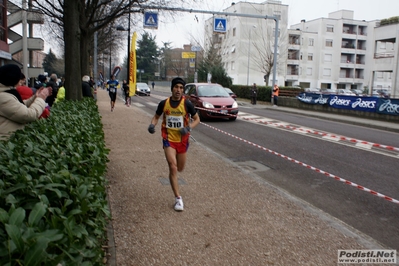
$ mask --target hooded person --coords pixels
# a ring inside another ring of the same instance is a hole
[[[8,139],[12,133],[19,129],[23,129],[25,125],[38,119],[45,109],[45,100],[50,93],[48,89],[39,89],[36,93],[26,100],[23,100],[21,96],[15,88],[21,79],[21,69],[16,65],[12,64],[8,64],[0,67],[0,139]]]
[[[16,89],[19,93],[21,96],[22,100],[25,100],[29,98],[33,95],[33,90],[29,87],[25,85],[26,78],[24,74],[22,72],[21,75],[20,81]]]

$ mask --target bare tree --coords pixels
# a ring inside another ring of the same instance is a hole
[[[268,87],[269,78],[273,70],[274,60],[274,55],[275,25],[274,21],[266,21],[262,23],[259,23],[256,29],[252,30],[253,37],[251,43],[254,48],[256,56],[251,56],[251,60],[255,63],[256,67],[262,71],[265,75],[265,82]],[[283,62],[287,55],[287,34],[286,30],[279,28],[278,48],[277,61],[279,62]],[[277,73],[283,75],[285,70],[284,65],[286,64],[282,63],[277,65]]]
[[[142,13],[141,5],[168,6],[173,6],[179,4],[191,3],[193,1],[183,0],[171,0],[167,1],[163,0],[98,0],[38,0],[34,2],[34,6],[40,9],[46,15],[52,18],[52,22],[60,27],[65,45],[65,68],[67,88],[67,99],[80,99],[82,98],[80,77],[84,74],[89,72],[90,44],[93,38],[94,33],[106,27],[111,23],[122,16],[129,13]]]

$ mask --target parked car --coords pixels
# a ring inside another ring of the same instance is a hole
[[[232,121],[236,120],[238,113],[238,104],[221,85],[214,83],[190,83],[185,85],[185,95],[193,104],[197,110],[199,115],[202,120],[216,118],[227,118]]]
[[[150,96],[150,86],[149,88],[148,84],[144,83],[136,83],[136,94],[139,95]]]
[[[390,94],[389,91],[388,91],[384,89],[381,89],[376,91],[380,96],[382,98],[390,98]]]
[[[348,89],[337,89],[337,94],[341,95],[350,96],[355,96],[357,95]]]
[[[306,88],[305,87],[304,92],[313,93],[320,94],[321,93],[319,88]]]
[[[236,95],[231,89],[224,87],[224,88],[229,94],[232,98],[236,100],[237,96]]]
[[[355,95],[360,96],[364,96],[363,91],[359,89],[351,89],[351,93],[352,91]]]
[[[336,90],[327,88],[321,88],[320,91],[322,94],[336,94]]]

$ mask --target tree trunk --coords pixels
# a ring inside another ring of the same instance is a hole
[[[94,37],[92,35],[90,36],[88,35],[88,31],[82,30],[81,31],[80,49],[81,55],[81,75],[83,78],[83,75],[91,75],[90,70],[90,63],[89,65],[90,56],[89,51],[90,53],[89,45],[90,47],[90,38]]]
[[[79,22],[80,0],[69,0],[64,2],[64,13],[63,20],[65,26],[64,29],[65,53],[65,79],[66,99],[71,100],[82,100],[81,67],[81,61],[80,46],[81,34]]]

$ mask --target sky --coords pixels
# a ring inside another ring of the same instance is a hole
[[[307,21],[323,17],[328,17],[329,13],[344,9],[354,11],[354,19],[367,21],[387,18],[395,16],[399,16],[399,0],[379,0],[375,1],[367,0],[282,0],[281,3],[288,6],[288,25],[297,24],[303,19]],[[203,31],[203,22],[212,16],[210,14],[194,13],[187,13],[183,12],[176,15],[174,21],[169,17],[164,17],[160,14],[158,15],[159,25],[158,30],[146,30],[154,36],[156,36],[157,45],[161,47],[163,42],[171,42],[173,48],[183,48],[183,44],[190,44],[190,41],[201,39]],[[230,6],[232,2],[239,2],[262,3],[267,0],[238,1],[230,0],[203,0],[201,4],[193,4],[193,6],[183,8],[198,10],[223,12],[224,9]]]

